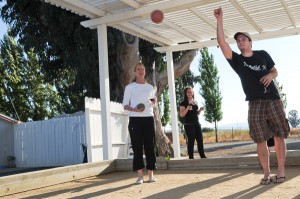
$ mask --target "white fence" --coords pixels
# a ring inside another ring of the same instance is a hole
[[[101,103],[99,99],[87,98],[85,100],[85,104],[86,126],[87,138],[90,137],[91,143],[88,142],[88,150],[89,162],[95,162],[103,160],[103,150],[102,133]],[[129,143],[128,136],[128,115],[124,110],[122,105],[118,103],[112,102],[110,103],[111,115],[111,129],[112,149],[113,159],[118,158],[124,158],[128,157],[128,141]]]
[[[99,99],[85,98],[85,114],[41,121],[18,124],[14,125],[14,152],[17,167],[42,167],[63,166],[83,163],[84,156],[82,144],[88,146],[88,150],[91,150],[92,157],[88,158],[93,162],[104,160],[103,159],[102,129],[101,122],[101,108]],[[112,140],[113,158],[126,158],[128,153],[128,132],[127,128],[128,124],[128,117],[121,104],[111,102],[111,134]],[[85,139],[91,137],[90,141]],[[91,146],[87,145],[91,142]]]
[[[80,116],[75,116],[49,120],[32,122],[15,125],[14,132],[14,149],[17,167],[37,167],[58,166],[62,166],[82,163],[84,156],[81,144],[86,144],[85,135],[85,118],[83,114]]]

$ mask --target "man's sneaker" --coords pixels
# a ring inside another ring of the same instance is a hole
[[[156,178],[154,176],[150,176],[149,179],[150,184],[152,182],[156,182]]]
[[[142,184],[144,181],[142,177],[138,177],[138,178],[135,184]]]

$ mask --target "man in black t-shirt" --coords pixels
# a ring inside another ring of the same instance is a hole
[[[246,96],[246,101],[249,101],[248,120],[251,137],[257,145],[257,153],[265,176],[261,179],[260,184],[267,185],[273,180],[276,183],[284,182],[285,178],[285,160],[286,146],[284,138],[287,138],[289,131],[289,125],[286,119],[286,116],[282,102],[281,102],[279,93],[273,81],[278,75],[274,62],[269,54],[265,51],[252,51],[252,39],[249,33],[243,32],[237,32],[234,36],[241,54],[232,51],[228,43],[226,42],[223,27],[223,13],[222,8],[219,8],[213,11],[217,21],[217,40],[223,54],[232,68],[240,78],[243,89]],[[277,174],[272,180],[270,176],[270,170],[269,153],[267,145],[267,140],[274,137],[278,168]]]

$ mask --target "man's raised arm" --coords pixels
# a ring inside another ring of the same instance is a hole
[[[219,8],[214,10],[214,16],[216,17],[217,21],[217,39],[219,46],[221,49],[224,56],[228,59],[232,59],[232,50],[227,42],[225,41],[225,37],[223,27],[223,12],[221,7]]]

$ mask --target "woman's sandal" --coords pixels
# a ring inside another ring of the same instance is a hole
[[[267,178],[265,178],[261,179],[260,184],[263,185],[267,185],[271,183],[272,181],[273,180],[269,177]]]
[[[281,177],[278,177],[277,174],[274,178],[274,183],[283,183],[285,180],[285,176]]]

